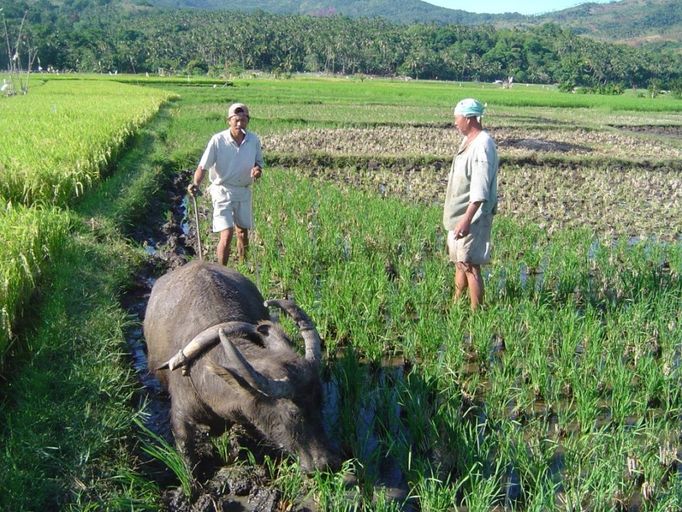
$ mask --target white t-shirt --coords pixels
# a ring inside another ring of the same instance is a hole
[[[212,186],[223,186],[228,188],[237,187],[248,187],[252,184],[251,169],[256,165],[264,168],[261,143],[257,135],[251,132],[247,132],[240,146],[233,138],[228,129],[214,135],[209,142],[198,164],[203,168],[209,170],[209,179]]]

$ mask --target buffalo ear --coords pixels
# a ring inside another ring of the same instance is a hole
[[[252,394],[258,394],[268,396],[257,388],[253,386],[235,370],[220,365],[211,360],[207,364],[207,370],[221,378],[226,384],[232,388],[238,386],[243,389]]]
[[[291,350],[291,345],[286,335],[280,326],[271,322],[264,321],[257,325],[256,330],[261,336],[263,344],[267,349],[276,351],[281,350]]]
[[[237,372],[229,368],[221,366],[214,361],[209,359],[207,363],[207,369],[212,373],[219,377],[229,384],[231,384],[236,381],[240,386],[247,388],[251,388],[246,381],[239,376]]]
[[[238,383],[244,387],[248,387],[257,392],[267,397],[275,399],[280,398],[289,397],[293,395],[293,390],[291,384],[288,379],[279,380],[269,378],[257,371],[232,342],[224,330],[220,328],[219,333],[219,337],[227,358],[229,368],[223,367],[223,370],[229,373]],[[225,374],[219,370],[218,375]]]

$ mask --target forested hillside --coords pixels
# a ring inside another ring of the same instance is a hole
[[[175,72],[216,75],[247,69],[256,69],[280,73],[317,72],[463,80],[491,81],[513,76],[517,82],[560,83],[569,88],[578,85],[592,88],[649,86],[677,88],[682,77],[682,56],[671,52],[653,51],[603,43],[579,36],[570,30],[550,24],[524,29],[495,29],[489,25],[480,26],[421,24],[396,24],[377,18],[372,19],[335,16],[278,15],[264,13],[188,10],[164,10],[128,4],[95,5],[87,0],[67,0],[59,7],[44,0],[26,10],[26,3],[9,0],[3,12],[9,31],[8,41],[16,41],[23,13],[28,12],[19,47],[0,53],[0,68],[7,68],[10,55],[16,55],[25,62],[31,51],[36,55],[35,64],[47,69],[105,72]]]
[[[589,3],[538,17],[538,21],[555,23],[575,29],[579,33],[593,38],[615,42],[623,42],[634,45],[678,48],[682,47],[682,2],[678,0],[621,0],[623,1],[603,4]]]
[[[381,17],[387,20],[400,23],[425,23],[478,25],[490,24],[498,28],[508,28],[555,23],[563,27],[571,27],[577,32],[597,39],[636,45],[649,45],[679,47],[682,43],[682,3],[678,0],[623,0],[600,4],[589,2],[574,7],[535,16],[525,16],[514,12],[514,2],[509,2],[508,13],[500,14],[479,14],[457,9],[444,8],[419,0],[320,0],[148,0],[151,5],[172,8],[224,9],[251,11],[259,9],[269,13],[323,16],[339,14],[351,17]]]

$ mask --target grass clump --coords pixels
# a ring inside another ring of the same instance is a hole
[[[69,215],[54,208],[28,208],[10,203],[0,202],[0,238],[3,242],[0,246],[0,363],[4,358],[14,336],[13,329],[22,317],[22,311],[29,301],[43,273],[60,247],[64,244],[70,225]]]

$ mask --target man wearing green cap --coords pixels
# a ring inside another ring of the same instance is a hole
[[[456,264],[454,301],[457,301],[469,289],[471,309],[475,310],[483,303],[484,287],[480,266],[490,261],[491,234],[492,222],[497,206],[497,177],[499,162],[495,143],[486,131],[482,129],[481,120],[485,107],[476,99],[468,98],[459,102],[454,109],[454,124],[464,138],[454,158],[449,175],[444,207],[443,222],[445,228],[448,232],[447,243],[450,260]]]

